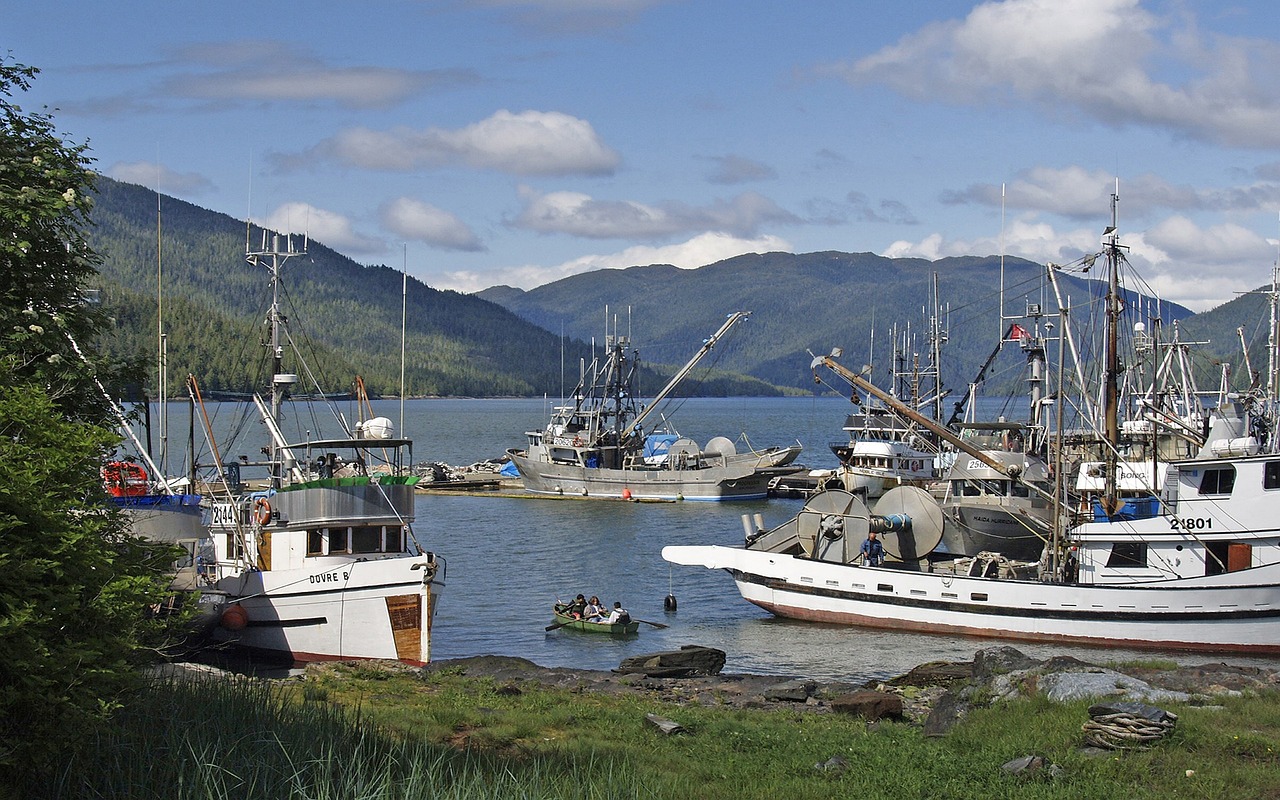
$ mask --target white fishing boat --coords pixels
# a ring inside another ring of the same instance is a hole
[[[1126,504],[1118,489],[1117,448],[1108,448],[1096,510],[1086,522],[1062,527],[1072,510],[1066,491],[1061,492],[1051,543],[1041,560],[1018,562],[993,553],[941,563],[917,557],[942,533],[939,517],[920,496],[884,497],[870,510],[854,496],[816,495],[794,519],[772,530],[750,530],[746,547],[665,547],[662,554],[668,562],[729,571],[745,599],[777,615],[797,619],[939,633],[1189,651],[1280,654],[1280,455],[1275,450],[1274,394],[1264,403],[1222,402],[1205,443],[1195,456],[1167,464],[1158,493],[1142,505]],[[1116,288],[1121,249],[1116,235],[1114,222],[1104,235],[1103,250],[1110,267],[1104,425],[1107,442],[1118,444],[1116,335],[1122,308]],[[883,531],[891,558],[890,541],[905,537],[912,547],[898,547],[900,557],[879,568],[861,564],[859,544],[871,529]]]
[[[739,452],[733,440],[717,435],[703,447],[671,430],[669,420],[663,429],[645,430],[644,426],[695,366],[733,326],[747,318],[747,312],[735,312],[643,409],[636,385],[638,359],[627,336],[613,335],[606,338],[607,355],[603,363],[593,362],[590,369],[585,369],[570,404],[556,407],[546,428],[525,432],[529,442],[524,450],[514,448],[506,451],[527,490],[534,493],[620,499],[716,501],[766,498],[770,481],[797,468],[789,466],[801,452],[800,444]]]
[[[429,662],[432,618],[445,581],[444,560],[421,546],[413,532],[415,476],[411,476],[412,440],[397,437],[390,419],[370,416],[348,428],[341,415],[335,415],[343,429],[338,437],[287,441],[282,429],[286,396],[296,390],[298,373],[284,371],[284,320],[275,293],[269,315],[273,370],[269,400],[254,394],[258,414],[269,435],[264,460],[223,462],[205,417],[219,477],[209,499],[213,551],[201,566],[204,593],[224,603],[214,639],[262,654],[294,661],[341,659],[394,659],[417,665]],[[248,252],[249,262],[269,269],[274,291],[278,293],[283,262],[297,253],[289,245],[282,251],[277,237],[269,248]],[[188,381],[194,399],[203,407],[195,381]],[[252,481],[245,472],[261,469],[263,477]]]

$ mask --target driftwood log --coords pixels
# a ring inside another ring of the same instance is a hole
[[[698,675],[718,675],[726,663],[726,653],[718,649],[694,645],[686,645],[679,650],[654,653],[626,658],[612,671],[623,674],[643,674],[649,677],[686,677]]]

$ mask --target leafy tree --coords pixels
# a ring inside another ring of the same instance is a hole
[[[84,238],[92,179],[85,145],[64,143],[47,113],[27,114],[8,98],[27,89],[37,70],[0,58],[0,374],[5,376],[0,392],[0,642],[0,766],[32,766],[58,742],[108,714],[132,679],[129,666],[144,652],[140,646],[149,627],[143,609],[161,600],[168,553],[129,535],[123,517],[108,505],[98,470],[108,452],[118,441],[110,404],[95,379],[113,380],[123,371],[98,359],[91,345],[103,321],[82,288],[95,273],[96,256]]]

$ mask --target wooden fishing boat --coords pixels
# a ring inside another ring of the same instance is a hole
[[[583,619],[577,619],[567,614],[562,612],[562,607],[556,606],[553,610],[554,619],[553,624],[547,629],[565,629],[582,631],[592,633],[616,635],[632,635],[637,634],[640,625],[639,621],[633,619],[629,622],[610,624],[602,622],[593,622]]]

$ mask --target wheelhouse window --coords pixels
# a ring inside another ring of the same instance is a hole
[[[1233,488],[1236,474],[1234,466],[1223,467],[1206,469],[1202,477],[1199,490],[1199,494],[1230,494]]]
[[[307,530],[307,556],[383,553],[403,553],[406,540],[405,529],[401,526],[367,526],[352,528],[345,527]]]
[[[350,551],[349,540],[349,529],[345,527],[341,528],[333,528],[329,529],[329,553],[345,553]]]
[[[401,527],[389,527],[386,528],[385,543],[385,552],[398,553],[404,551],[404,529]]]
[[[1275,489],[1280,488],[1280,461],[1268,461],[1264,466],[1264,489]]]
[[[379,527],[357,527],[352,529],[351,552],[358,554],[380,552],[383,546],[382,537],[383,528]]]
[[[1137,543],[1117,542],[1113,546],[1105,567],[1114,568],[1120,568],[1143,567],[1147,566],[1147,543]]]

